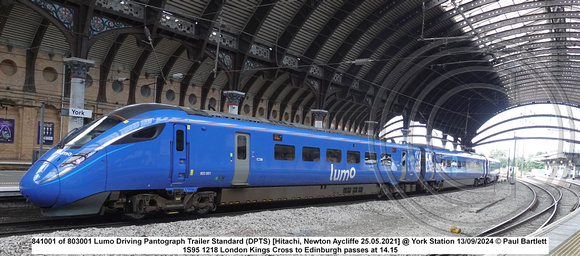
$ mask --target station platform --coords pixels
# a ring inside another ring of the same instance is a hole
[[[531,234],[527,237],[549,237],[549,246],[550,256],[580,255],[580,209],[578,209],[563,218],[546,226],[546,227]],[[535,179],[556,185],[573,189],[575,192],[580,193],[578,189],[580,186],[580,179],[564,179],[544,177],[540,177],[536,176]]]
[[[19,170],[2,170],[0,173],[0,196],[20,196],[19,187],[19,182],[22,176],[24,175],[25,171]]]
[[[549,239],[550,256],[557,256],[580,255],[580,210],[579,208],[565,217],[529,235],[529,237],[548,237]]]
[[[32,161],[16,160],[0,160],[0,171],[11,170],[27,170],[32,165]]]

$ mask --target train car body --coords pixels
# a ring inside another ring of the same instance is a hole
[[[25,197],[42,208],[46,216],[61,216],[99,214],[121,210],[130,218],[139,219],[151,212],[176,211],[205,213],[215,209],[216,205],[276,201],[356,195],[377,194],[396,191],[407,192],[432,186],[438,189],[445,183],[455,182],[459,184],[474,183],[486,177],[485,158],[469,154],[373,140],[363,137],[332,133],[320,129],[271,124],[266,120],[245,117],[246,121],[219,117],[218,113],[160,104],[135,104],[113,111],[72,133],[43,155],[21,179],[20,190]]]

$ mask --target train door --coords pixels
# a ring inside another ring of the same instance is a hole
[[[405,150],[403,150],[401,154],[401,176],[400,180],[405,180],[407,177],[407,168],[408,170],[407,161],[407,151]]]
[[[425,178],[426,172],[426,156],[430,153],[427,153],[425,149],[422,147],[420,147],[420,164],[419,169],[420,167],[420,173],[419,180],[423,181],[426,177]]]
[[[437,160],[436,159],[436,154],[432,151],[428,151],[430,152],[426,152],[425,172],[425,179],[430,180],[434,180],[436,171]]]
[[[250,135],[245,133],[235,133],[235,157],[234,155],[235,162],[234,166],[235,170],[234,175],[232,182],[232,185],[247,185],[247,181],[249,176],[250,168],[250,158],[248,154],[250,151]]]
[[[186,125],[180,124],[175,124],[173,128],[173,140],[171,143],[172,150],[171,175],[171,179],[172,183],[180,183],[184,181],[187,173],[188,165],[188,153],[187,138]]]

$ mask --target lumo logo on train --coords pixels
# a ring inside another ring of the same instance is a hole
[[[350,170],[344,169],[345,170],[335,169],[333,168],[333,164],[331,164],[330,182],[331,181],[348,181],[349,179],[353,179],[356,175],[356,169],[353,167],[352,166]]]

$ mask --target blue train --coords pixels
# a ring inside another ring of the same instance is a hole
[[[249,117],[231,115],[162,104],[134,104],[115,110],[73,132],[44,154],[27,172],[20,181],[20,192],[30,201],[42,208],[43,214],[49,216],[64,216],[102,214],[122,211],[127,218],[140,219],[153,212],[192,212],[202,214],[214,210],[220,205],[375,194],[380,195],[421,190],[437,190],[446,186],[467,185],[482,185],[494,180],[493,162],[483,156],[404,144],[397,144],[315,128]]]

